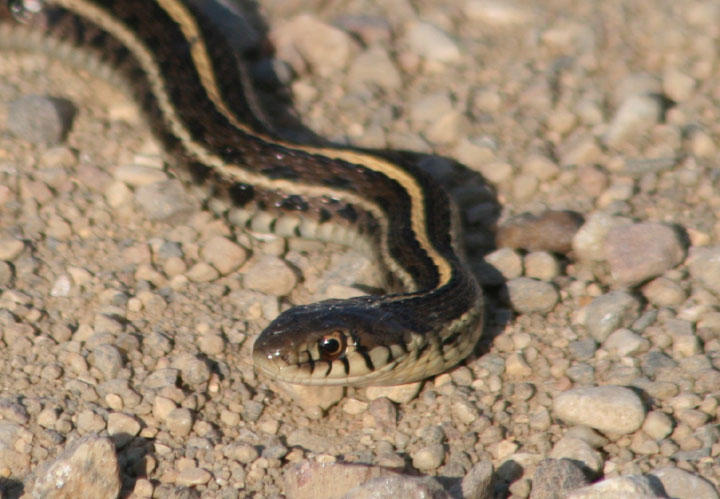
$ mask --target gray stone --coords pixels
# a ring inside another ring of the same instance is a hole
[[[416,497],[445,498],[449,496],[438,486],[434,480],[421,479],[421,483],[427,484],[427,488],[419,489],[415,486],[418,482],[412,479],[413,483],[405,483],[410,477],[394,472],[382,467],[353,463],[320,463],[306,460],[286,468],[284,494],[295,499],[315,499],[319,497],[349,497],[358,498],[363,497],[387,497],[383,485],[391,487],[394,492],[389,495],[397,497]],[[366,483],[368,489],[362,489]]]
[[[575,461],[563,458],[561,459],[545,459],[538,464],[532,479],[532,490],[530,495],[530,499],[563,499],[567,493],[573,490],[587,485],[589,482],[582,469]]]
[[[629,327],[638,316],[640,311],[640,303],[638,299],[626,292],[622,291],[613,291],[596,298],[582,310],[583,315],[582,322],[596,341],[603,343],[611,332],[621,327]]]
[[[678,499],[716,499],[720,497],[714,486],[703,478],[682,469],[673,467],[666,467],[650,471],[650,476],[656,477],[662,484],[665,494],[670,497]]]
[[[630,433],[638,429],[643,422],[645,415],[645,409],[639,396],[632,390],[618,386],[602,386],[598,387],[575,388],[562,393],[555,397],[553,404],[553,411],[557,417],[569,423],[584,425],[609,433],[622,434]]]
[[[567,499],[601,499],[618,498],[623,497],[628,498],[647,499],[663,497],[662,492],[657,489],[648,477],[637,475],[627,475],[606,479],[601,481],[574,491],[567,495]]]
[[[475,464],[465,476],[462,480],[461,485],[461,493],[463,498],[468,499],[490,499],[493,495],[493,478],[494,478],[492,461],[486,460],[482,460]]]
[[[568,459],[574,461],[580,462],[589,469],[597,473],[602,470],[604,463],[601,453],[592,448],[586,441],[577,438],[565,436],[556,442],[552,450],[548,456],[555,459]]]
[[[605,239],[605,253],[610,269],[612,277],[618,284],[625,286],[632,286],[657,276],[679,264],[685,257],[685,248],[676,230],[666,225],[648,222],[628,225],[611,228],[608,232]]]
[[[70,127],[76,111],[69,101],[40,95],[28,95],[11,102],[8,108],[7,125],[9,131],[18,137],[33,143],[42,144],[56,144],[63,141]]]
[[[573,358],[579,360],[587,360],[593,357],[597,349],[597,345],[594,339],[590,338],[584,338],[579,340],[573,341],[568,345],[568,351]]]

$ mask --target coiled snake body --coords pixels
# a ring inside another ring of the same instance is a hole
[[[16,0],[0,7],[0,48],[48,48],[70,45],[97,52],[127,76],[148,116],[168,147],[189,170],[195,181],[206,184],[217,197],[229,200],[227,216],[236,223],[259,231],[352,244],[372,244],[389,272],[403,287],[401,293],[332,300],[291,308],[275,319],[256,340],[253,357],[258,370],[266,376],[291,383],[349,385],[399,384],[419,380],[444,371],[470,354],[482,331],[483,293],[458,252],[454,211],[446,193],[418,169],[371,154],[347,148],[309,146],[289,143],[256,131],[241,120],[246,104],[240,93],[244,87],[235,65],[234,54],[202,14],[179,0],[44,0],[38,13],[29,8],[38,1]],[[36,34],[52,41],[41,45]]]

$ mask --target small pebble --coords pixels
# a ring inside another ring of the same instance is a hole
[[[485,256],[485,261],[494,268],[506,279],[512,279],[520,277],[522,274],[522,259],[518,253],[512,249],[508,248],[500,248]]]
[[[177,475],[176,480],[176,484],[183,486],[195,486],[204,484],[208,482],[212,479],[212,474],[204,469],[195,467],[192,467],[181,470]]]
[[[273,29],[271,36],[278,58],[287,62],[294,68],[297,73],[303,73],[307,64],[312,71],[324,78],[338,72],[346,66],[349,60],[354,43],[350,35],[335,27],[319,20],[311,14],[301,14]]]
[[[141,425],[137,420],[126,414],[114,412],[108,415],[107,427],[108,433],[118,447],[123,447],[129,443],[135,435],[136,436],[140,431]]]
[[[193,419],[190,411],[185,408],[175,408],[167,416],[165,423],[170,432],[177,437],[183,437],[188,435],[192,428]]]
[[[457,62],[460,58],[461,54],[457,45],[447,34],[437,27],[429,23],[416,21],[410,24],[405,35],[406,41],[410,48],[413,52],[430,61],[444,63],[450,63]]]
[[[8,261],[12,261],[21,254],[24,248],[24,244],[22,240],[11,238],[2,238],[0,241],[0,260]]]
[[[545,313],[553,309],[559,300],[559,296],[555,287],[549,283],[525,277],[518,277],[507,282],[508,295],[513,308],[520,313],[530,313],[534,312]]]
[[[527,254],[524,259],[525,276],[543,281],[551,281],[557,277],[560,273],[560,267],[558,262],[552,254],[544,251],[535,251]]]
[[[414,382],[400,385],[384,386],[370,386],[366,388],[365,393],[368,399],[373,400],[377,398],[384,397],[398,404],[404,404],[408,403],[416,397],[419,392],[423,382]]]
[[[290,268],[286,262],[274,256],[264,255],[257,259],[253,263],[244,275],[244,284],[246,288],[270,295],[279,296],[287,295],[297,284],[298,278],[295,272]]]
[[[608,336],[603,345],[606,350],[619,356],[624,357],[639,352],[643,352],[648,350],[650,346],[650,342],[646,339],[630,330],[631,329],[622,328],[615,331]]]
[[[354,58],[348,74],[348,80],[352,86],[362,83],[368,83],[377,85],[382,88],[389,89],[394,89],[399,87],[402,82],[401,76],[397,68],[384,48],[378,46],[374,46]]]
[[[605,341],[611,332],[619,328],[630,326],[638,316],[640,311],[640,303],[638,299],[624,291],[612,291],[596,298],[581,311],[582,322],[595,340],[601,343]]]
[[[256,460],[259,456],[257,449],[252,445],[240,442],[234,442],[226,445],[223,449],[223,454],[229,458],[234,459],[244,464],[250,463]]]
[[[214,266],[221,274],[225,275],[231,273],[244,263],[247,257],[247,253],[244,248],[222,236],[215,236],[204,243],[201,251],[201,255],[205,261]]]
[[[499,0],[468,0],[462,7],[464,13],[470,20],[481,21],[493,26],[507,26],[529,22],[532,18],[531,12],[522,5],[511,2]]]
[[[492,462],[488,460],[481,460],[474,465],[461,481],[461,493],[463,498],[470,499],[490,499],[493,495],[493,480],[494,478]]]
[[[412,463],[413,467],[421,471],[429,471],[438,468],[442,463],[445,458],[445,451],[442,444],[431,444],[411,453]]]
[[[691,276],[702,283],[709,289],[720,295],[720,246],[714,246],[712,247],[697,247],[691,248],[687,259],[687,263]]]
[[[139,165],[123,165],[116,168],[114,172],[114,177],[118,180],[134,187],[137,187],[167,180],[168,178],[167,174],[162,169]]]
[[[135,193],[135,199],[144,211],[146,216],[151,220],[160,220],[164,221],[181,220],[198,211],[197,203],[192,201],[182,184],[178,179],[171,179],[166,181],[156,182],[140,186]]]
[[[607,144],[612,147],[619,147],[626,143],[636,140],[644,133],[649,133],[652,128],[657,124],[661,117],[662,113],[662,106],[658,97],[651,95],[632,95],[622,102],[613,118],[605,138]]]
[[[670,279],[663,277],[658,277],[647,283],[642,289],[642,293],[649,302],[659,307],[676,307],[682,304],[688,296],[679,283]]]

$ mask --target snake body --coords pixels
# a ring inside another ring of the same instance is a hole
[[[179,0],[43,0],[36,10],[37,0],[16,0],[0,7],[0,48],[32,49],[39,32],[46,48],[58,45],[94,51],[127,77],[140,103],[166,145],[197,183],[206,184],[232,222],[248,228],[288,236],[334,241],[352,245],[371,245],[402,291],[389,294],[326,301],[290,308],[271,322],[254,343],[253,358],[258,372],[277,380],[311,385],[392,385],[421,380],[454,366],[471,352],[482,331],[484,305],[481,289],[457,249],[457,218],[447,194],[421,171],[378,155],[349,148],[301,145],[280,140],[251,126],[233,52],[211,24],[194,7]]]

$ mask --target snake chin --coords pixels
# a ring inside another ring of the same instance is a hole
[[[409,357],[408,345],[417,339],[413,331],[417,331],[417,325],[409,323],[407,318],[400,313],[401,307],[392,307],[375,297],[360,297],[347,300],[330,300],[289,309],[276,318],[261,334],[255,342],[253,354],[255,364],[259,371],[276,380],[292,383],[312,385],[348,385],[353,386],[395,384],[403,381],[393,381],[394,368]]]

